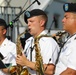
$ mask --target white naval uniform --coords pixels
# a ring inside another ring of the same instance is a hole
[[[55,65],[58,54],[59,50],[59,46],[58,45],[54,39],[50,37],[42,37],[39,41],[40,48],[41,50],[40,51],[43,59],[43,63],[46,64],[51,63]],[[35,50],[32,51],[32,59],[30,55],[31,48],[30,50],[31,45],[33,48],[34,44],[34,39],[35,38],[31,37],[26,41],[25,50],[24,50],[26,53],[27,58],[29,61],[32,60],[32,62],[35,62]],[[30,75],[36,75],[36,71],[34,71],[28,68],[30,73],[32,74]],[[47,34],[47,31],[45,30],[39,35]],[[51,58],[51,60],[49,63],[49,59]]]
[[[59,75],[65,70],[69,67],[70,68],[76,70],[76,57],[75,59],[76,55],[76,34],[74,35],[69,39],[67,41],[61,51],[60,55],[59,60],[56,66],[55,75]]]
[[[6,38],[3,42],[1,46],[0,44],[0,52],[4,57],[4,59],[2,60],[5,64],[10,63],[13,65],[11,66],[16,65],[16,59],[15,61],[16,55],[16,45],[12,42]],[[5,74],[4,72],[0,70],[0,75],[8,75],[10,74]]]

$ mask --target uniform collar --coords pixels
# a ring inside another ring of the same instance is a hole
[[[48,32],[48,30],[46,30],[42,31],[39,35],[39,36],[42,35],[46,35]]]
[[[70,39],[72,39],[76,38],[76,33],[72,35],[68,38]]]
[[[8,42],[8,39],[6,37],[1,46],[6,46]]]

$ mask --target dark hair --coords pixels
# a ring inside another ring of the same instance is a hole
[[[0,26],[4,26],[5,29],[7,29],[7,25],[5,21],[6,20],[4,20],[0,18]]]

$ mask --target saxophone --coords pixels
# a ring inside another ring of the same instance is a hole
[[[58,32],[54,35],[56,36],[45,34],[47,35],[43,35],[37,36],[38,37],[34,38],[34,42],[35,46],[34,45],[36,54],[35,56],[36,60],[35,67],[36,70],[38,75],[44,75],[45,69],[44,68],[42,56],[41,56],[39,43],[40,38],[45,37],[51,37],[55,40],[54,38],[56,38],[57,43],[61,42],[59,40],[58,38],[57,40],[57,36],[59,36],[60,40],[62,37],[61,36],[67,33],[64,31],[60,32]]]
[[[21,65],[17,64],[17,66],[14,66],[10,67],[9,71],[11,75],[32,75],[28,72],[27,68],[23,68]],[[22,55],[23,47],[22,49],[20,38],[23,34],[25,34],[27,30],[26,31],[18,35],[17,41],[16,45],[17,55]]]
[[[36,60],[35,67],[36,70],[38,75],[44,75],[44,71],[43,60],[40,52],[39,39],[42,37],[46,37],[46,35],[42,35],[38,37],[37,36],[34,40],[35,48],[36,55],[35,56]]]

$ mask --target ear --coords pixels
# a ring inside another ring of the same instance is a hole
[[[40,21],[41,26],[44,26],[45,21],[43,20]]]
[[[7,30],[5,28],[3,31],[3,34],[6,34]]]

